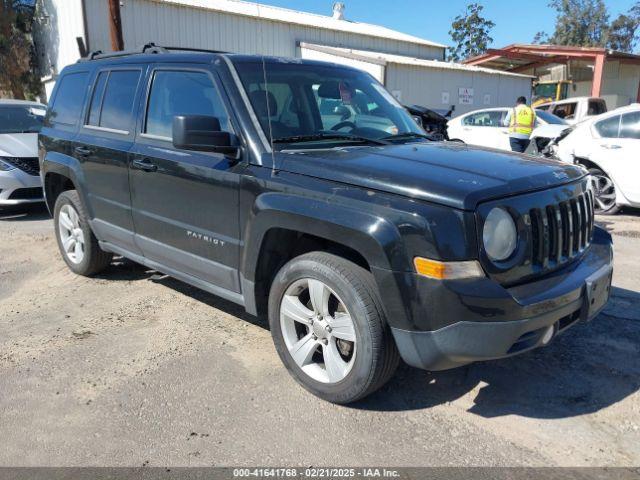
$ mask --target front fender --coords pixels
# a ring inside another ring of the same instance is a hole
[[[255,280],[255,273],[262,242],[269,230],[276,228],[291,230],[312,235],[345,245],[360,253],[372,267],[393,270],[407,270],[406,255],[403,249],[399,231],[392,223],[374,214],[355,209],[343,204],[324,201],[317,199],[283,193],[272,192],[259,195],[254,203],[244,236],[245,244],[241,265],[243,275],[251,281]]]

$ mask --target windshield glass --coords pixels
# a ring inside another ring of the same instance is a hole
[[[556,97],[557,83],[549,83],[545,84],[539,84],[535,86],[534,93],[535,96],[541,98],[550,98],[554,100]]]
[[[0,134],[19,133],[35,133],[39,132],[42,126],[44,117],[46,111],[44,107],[28,106],[0,106]]]
[[[409,141],[420,139],[425,133],[406,110],[371,76],[364,72],[338,66],[266,60],[264,65],[260,62],[237,62],[236,68],[266,137],[272,140],[275,149],[298,148],[304,142],[304,148],[309,148],[311,143],[323,148],[340,145],[371,142],[379,144],[381,139],[390,140],[397,136],[398,140]]]
[[[555,115],[543,110],[536,109],[535,113],[539,119],[543,120],[545,123],[550,124],[567,125],[568,123],[563,119]]]

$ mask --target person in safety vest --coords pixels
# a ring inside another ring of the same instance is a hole
[[[530,142],[530,136],[533,130],[536,118],[535,111],[526,104],[526,98],[522,96],[517,99],[515,107],[509,111],[505,119],[505,123],[509,128],[509,138],[512,151],[522,153],[526,150]]]

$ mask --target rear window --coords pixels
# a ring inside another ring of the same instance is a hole
[[[81,114],[84,97],[88,83],[88,72],[79,72],[65,75],[59,80],[60,83],[50,112],[49,119],[54,123],[63,124],[73,126],[77,124]]]
[[[137,70],[116,70],[109,72],[101,72],[98,77],[92,98],[87,124],[121,131],[126,131],[131,124],[136,91],[141,72]]]
[[[605,102],[600,100],[590,100],[588,103],[588,113],[586,114],[593,116],[599,115],[606,112],[607,110]]]
[[[572,103],[568,103],[556,105],[553,111],[553,114],[563,119],[573,119],[575,116],[575,114],[577,103],[573,102]]]
[[[620,122],[620,115],[616,115],[616,116],[605,119],[596,123],[595,128],[602,138],[616,138],[618,137]]]

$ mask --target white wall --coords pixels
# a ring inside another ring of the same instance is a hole
[[[388,64],[386,86],[389,91],[401,91],[402,103],[406,105],[415,104],[436,109],[448,109],[451,105],[455,105],[455,111],[454,116],[474,110],[490,107],[513,106],[517,97],[522,95],[529,99],[531,95],[531,79],[526,78],[457,70],[453,70],[394,64]],[[473,104],[459,104],[459,88],[474,88]],[[444,92],[448,92],[449,102],[443,102],[442,97]],[[489,96],[489,103],[484,103],[485,95]]]
[[[57,75],[66,65],[76,62],[80,56],[77,45],[76,37],[85,38],[81,0],[42,0],[38,5],[37,16],[38,20],[35,26],[34,34],[46,92],[48,100]]]
[[[272,21],[185,6],[158,3],[148,0],[125,0],[121,12],[125,48],[135,48],[151,41],[161,45],[205,48],[240,53],[296,57],[298,41],[400,54],[431,59],[442,59],[443,48],[428,46],[388,39]],[[110,41],[107,17],[107,0],[86,0],[87,20],[91,49],[110,50]]]

